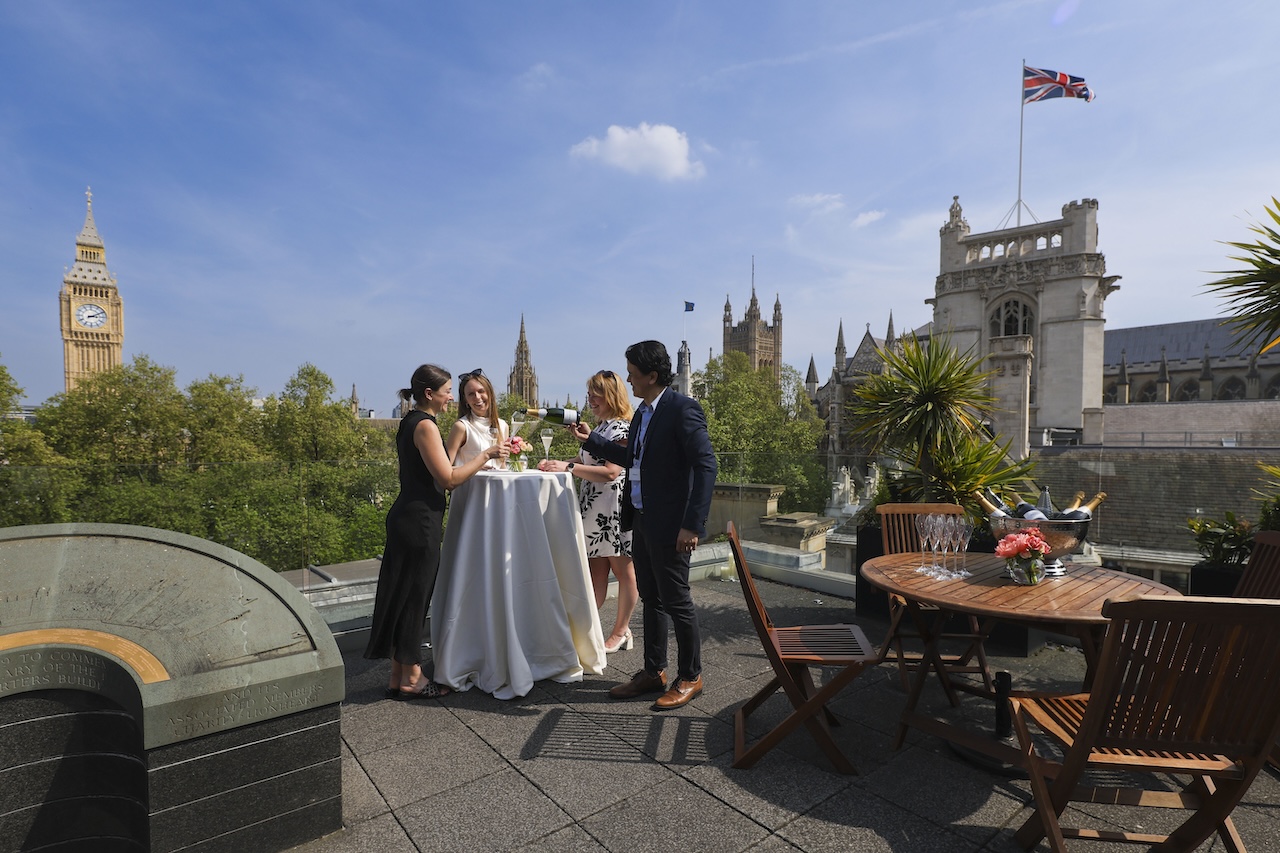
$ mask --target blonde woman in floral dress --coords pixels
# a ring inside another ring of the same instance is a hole
[[[606,597],[610,570],[618,581],[617,617],[612,631],[606,639],[605,648],[609,653],[632,648],[633,642],[629,621],[638,601],[635,572],[631,557],[631,531],[621,531],[621,501],[625,473],[620,466],[594,456],[583,449],[574,461],[542,460],[537,467],[545,471],[566,471],[580,480],[579,501],[586,540],[587,555],[597,607],[602,606]],[[598,424],[594,428],[605,440],[623,445],[627,443],[632,410],[622,377],[608,370],[595,373],[587,382],[587,403]]]

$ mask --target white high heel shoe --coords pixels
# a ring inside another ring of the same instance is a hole
[[[628,627],[625,633],[612,647],[607,639],[604,645],[605,653],[614,653],[621,650],[631,650],[633,647],[633,635]]]

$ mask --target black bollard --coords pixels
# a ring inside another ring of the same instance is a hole
[[[1006,739],[1012,736],[1012,729],[1009,699],[1011,691],[1011,677],[1009,672],[997,672],[994,679],[995,693],[995,736],[999,739]]]

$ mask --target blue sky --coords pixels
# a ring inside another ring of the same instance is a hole
[[[35,404],[63,390],[57,293],[85,215],[85,186],[126,306],[125,352],[176,368],[180,386],[210,374],[241,375],[262,394],[278,393],[301,364],[311,361],[384,417],[416,364],[432,360],[457,373],[480,365],[504,387],[523,313],[543,397],[578,396],[591,371],[622,368],[625,345],[644,338],[690,343],[697,368],[721,351],[724,298],[741,321],[754,282],[766,316],[782,297],[785,362],[804,372],[812,355],[825,380],[841,319],[852,349],[868,324],[880,336],[892,311],[898,331],[927,323],[942,227],[955,194],[974,233],[996,229],[1017,200],[1020,67],[1027,64],[1084,76],[1098,97],[1027,105],[1022,199],[1044,221],[1073,199],[1099,199],[1099,246],[1122,287],[1106,303],[1111,328],[1195,319],[1220,313],[1202,285],[1230,263],[1222,240],[1241,240],[1280,185],[1280,112],[1267,106],[1267,82],[1280,77],[1280,4],[1077,0],[967,2],[455,2],[222,0],[202,3],[43,0],[5,3],[0,52],[0,358]]]

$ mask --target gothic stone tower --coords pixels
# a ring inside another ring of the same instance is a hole
[[[97,232],[92,210],[92,193],[86,190],[87,212],[83,228],[76,239],[76,262],[64,276],[60,299],[60,319],[64,350],[64,370],[65,390],[69,392],[84,378],[121,364],[124,329],[123,304],[116,285],[116,278],[106,269],[104,243]]]
[[[753,283],[750,303],[743,320],[740,324],[734,325],[731,306],[727,295],[724,311],[724,329],[723,352],[739,352],[746,355],[753,370],[765,367],[771,369],[777,382],[781,382],[782,350],[782,313],[779,297],[775,298],[772,327],[763,321]]]
[[[509,375],[507,390],[509,395],[518,397],[531,406],[538,406],[538,384],[536,374],[532,366],[529,347],[527,342],[524,319],[522,314],[518,343],[515,352],[515,363]]]
[[[1032,435],[1037,445],[1047,429],[1083,431],[1086,412],[1100,412],[1102,403],[1104,300],[1117,289],[1119,276],[1106,276],[1105,257],[1097,251],[1097,200],[1089,199],[1065,204],[1058,220],[972,235],[955,196],[947,222],[940,230],[940,270],[932,300],[934,333],[949,334],[955,347],[988,356],[987,369],[995,371],[992,388],[1001,410],[993,426],[1023,455]]]

